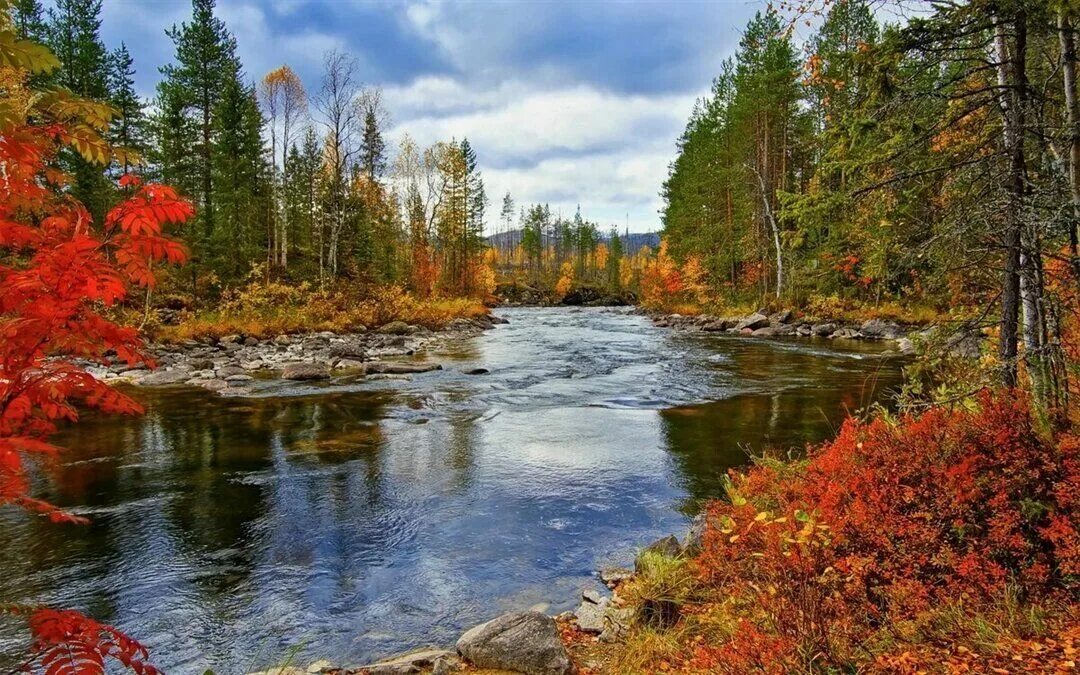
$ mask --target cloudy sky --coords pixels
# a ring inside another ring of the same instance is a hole
[[[218,13],[235,35],[248,77],[256,78],[285,62],[301,75],[309,92],[317,91],[324,52],[335,48],[348,51],[357,59],[364,82],[382,87],[391,118],[391,142],[406,131],[420,143],[467,136],[478,154],[495,215],[507,190],[519,203],[545,202],[569,216],[579,203],[586,218],[640,232],[658,228],[659,190],[694,99],[706,91],[722,60],[733,52],[747,19],[764,4],[761,0],[663,1],[506,1],[459,2],[367,0],[218,0]],[[104,0],[103,35],[110,49],[125,40],[136,60],[139,87],[148,97],[153,91],[158,67],[172,59],[172,45],[163,31],[191,14],[188,0]]]

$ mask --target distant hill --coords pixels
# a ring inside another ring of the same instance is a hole
[[[659,234],[654,232],[646,233],[626,233],[620,235],[625,253],[631,255],[637,253],[642,247],[647,246],[654,250],[659,246],[660,240]],[[488,245],[505,250],[514,248],[521,242],[523,230],[516,229],[496,234],[487,237]],[[609,235],[603,234],[600,241],[607,243],[610,239]],[[547,247],[551,242],[550,237],[545,235],[543,243]]]

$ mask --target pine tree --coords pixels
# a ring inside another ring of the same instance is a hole
[[[108,83],[111,103],[119,114],[113,121],[110,133],[110,139],[113,145],[133,152],[140,156],[146,151],[148,138],[147,122],[142,101],[135,91],[133,60],[125,44],[121,42],[121,46],[111,53],[109,63],[110,67]],[[118,160],[121,173],[127,174],[131,167],[131,159],[126,152]]]
[[[379,181],[385,173],[387,162],[385,152],[385,146],[378,120],[376,106],[372,104],[365,106],[362,135],[360,141],[360,150],[361,168],[371,181]]]
[[[19,39],[28,39],[38,43],[44,43],[48,41],[48,25],[45,19],[45,13],[39,0],[15,0],[12,4],[11,12],[12,22]]]
[[[215,229],[214,158],[214,115],[225,92],[240,70],[235,51],[235,40],[222,21],[214,16],[215,0],[193,0],[192,20],[165,31],[175,46],[175,63],[162,67],[163,80],[158,84],[159,106],[164,114],[157,128],[166,137],[160,142],[171,151],[162,151],[163,174],[175,177],[180,187],[193,196],[199,208],[198,219],[202,229],[196,243],[209,241]],[[187,153],[194,153],[194,161],[187,161]]]

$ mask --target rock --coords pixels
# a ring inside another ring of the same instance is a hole
[[[346,359],[339,359],[335,364],[334,367],[338,369],[362,369],[366,366],[363,361],[352,359]]]
[[[435,659],[433,666],[432,675],[449,675],[457,672],[461,670],[462,666],[460,659],[456,655],[450,654]]]
[[[837,327],[835,323],[814,324],[811,328],[811,332],[814,336],[825,337],[829,336],[837,330]]]
[[[333,664],[329,661],[324,659],[316,661],[309,665],[306,671],[309,674],[318,674],[333,669]]]
[[[452,652],[434,647],[426,647],[382,660],[372,664],[351,668],[349,672],[364,673],[368,675],[412,675],[433,666],[438,659],[453,656]]]
[[[292,340],[290,336],[282,334],[275,337],[272,341],[274,345],[283,346],[287,346],[292,344]]]
[[[905,337],[897,340],[896,342],[898,351],[902,354],[911,354],[915,352],[915,347],[914,342],[910,339]]]
[[[635,561],[635,571],[640,572],[642,557],[648,553],[657,554],[665,557],[672,558],[678,557],[682,552],[682,548],[677,538],[673,535],[669,535],[652,543],[640,551]]]
[[[808,325],[800,325],[796,330],[797,334],[801,336],[808,336],[812,335],[812,328]]]
[[[382,362],[370,362],[365,364],[365,369],[368,374],[404,374],[419,373],[442,369],[441,364],[433,363]]]
[[[979,357],[981,352],[982,336],[978,333],[966,331],[962,331],[953,335],[947,340],[946,347],[950,354],[958,357],[974,359]]]
[[[752,335],[756,337],[771,337],[776,336],[778,332],[777,328],[770,326],[759,328],[752,331]]]
[[[214,364],[211,359],[201,358],[192,358],[186,363],[192,371],[214,370]]]
[[[706,323],[702,325],[702,330],[708,332],[722,332],[734,327],[738,322],[732,319],[721,318]]]
[[[293,363],[285,365],[283,369],[281,377],[287,380],[302,381],[328,379],[330,375],[328,368],[324,364],[308,363]]]
[[[831,338],[850,339],[856,339],[859,335],[858,331],[848,328],[840,328],[832,333],[829,337]]]
[[[568,654],[560,639],[559,631],[553,619],[538,612],[523,612],[506,614],[471,629],[462,635],[457,642],[457,651],[467,660],[477,667],[517,671],[531,675],[564,675],[572,672],[573,667]]]
[[[587,633],[600,634],[605,628],[605,615],[610,603],[609,599],[601,596],[594,591],[584,591],[583,596],[584,600],[574,613],[575,620],[580,630]]]
[[[163,386],[180,384],[185,382],[191,378],[191,372],[187,369],[176,368],[178,369],[166,371],[156,371],[138,380],[138,384],[142,386]]]
[[[703,539],[706,527],[706,518],[704,512],[696,516],[692,521],[688,532],[682,547],[683,554],[690,556],[694,556],[701,552]]]
[[[622,640],[628,634],[630,626],[634,616],[634,610],[631,608],[623,608],[609,607],[606,612],[604,618],[605,628],[599,636],[600,642],[616,642]]]
[[[412,379],[411,375],[405,374],[380,374],[369,375],[366,379],[374,381],[380,380],[391,381],[411,381]]]
[[[198,382],[198,385],[211,391],[221,392],[228,388],[229,384],[226,381],[218,379],[212,379]]]
[[[614,588],[621,582],[631,579],[634,575],[633,570],[616,567],[610,567],[600,570],[599,575],[602,582],[609,588]]]
[[[257,338],[249,336],[243,340],[243,344],[250,347],[259,345],[260,341]]]
[[[769,321],[768,317],[760,313],[754,313],[744,318],[738,322],[735,328],[740,331],[747,329],[753,330],[765,327],[769,325]]]
[[[402,321],[393,321],[382,326],[378,330],[379,333],[393,335],[405,335],[412,334],[417,329]]]
[[[218,344],[223,346],[238,343],[242,340],[241,336],[236,334],[232,334],[221,337],[218,341]]]
[[[462,371],[465,375],[482,375],[487,374],[490,372],[487,368],[477,367],[478,368],[473,368]]]
[[[870,319],[862,324],[859,331],[865,337],[871,339],[896,339],[902,336],[903,332],[897,324],[892,322],[888,322],[878,319]]]
[[[236,383],[248,382],[253,381],[253,377],[249,375],[240,373],[240,374],[229,375],[223,379],[231,385],[235,386],[235,382]]]
[[[240,366],[233,365],[229,365],[217,369],[215,373],[219,378],[228,379],[229,376],[245,374],[245,370]]]
[[[593,604],[598,604],[605,598],[599,592],[593,589],[586,589],[582,591],[582,599]]]
[[[347,358],[359,360],[364,360],[366,353],[365,346],[358,340],[350,340],[342,343],[333,345],[330,349],[330,356],[340,358]]]
[[[788,324],[793,317],[793,312],[789,308],[776,313],[770,316],[770,322],[774,324]]]
[[[509,320],[504,317],[493,315],[489,315],[489,320],[494,324],[502,325],[509,324]]]

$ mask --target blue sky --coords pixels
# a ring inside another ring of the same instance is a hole
[[[310,93],[317,89],[324,51],[335,48],[350,52],[358,61],[363,82],[382,88],[390,117],[390,145],[405,132],[422,144],[466,135],[476,149],[492,201],[492,221],[507,189],[518,203],[547,202],[568,216],[579,203],[587,218],[622,227],[628,218],[631,230],[644,231],[658,228],[659,190],[694,99],[706,92],[723,59],[734,51],[743,25],[765,3],[739,0],[704,2],[498,2],[303,0],[218,0],[218,14],[236,36],[247,75],[252,79],[285,62],[299,73]],[[185,0],[104,0],[103,35],[110,48],[124,40],[136,59],[139,88],[148,97],[153,92],[158,67],[172,59],[172,45],[163,30],[188,18],[191,4]]]

